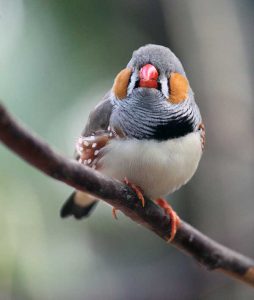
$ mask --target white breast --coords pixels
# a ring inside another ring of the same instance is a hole
[[[191,133],[183,137],[174,139],[167,141],[159,142],[152,140],[112,140],[105,148],[105,154],[101,161],[103,166],[101,172],[107,175],[122,181],[126,177],[131,182],[140,187],[148,197],[155,199],[169,194],[173,192],[188,181],[192,177],[196,170],[202,153],[200,135],[199,133]]]

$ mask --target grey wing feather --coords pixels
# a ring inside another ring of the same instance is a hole
[[[90,114],[85,128],[82,133],[82,136],[88,136],[95,132],[99,130],[105,130],[108,128],[109,124],[110,117],[112,112],[112,108],[113,106],[110,100],[110,90],[104,97],[102,101],[98,104]]]
[[[73,215],[76,219],[80,219],[84,217],[88,217],[98,200],[92,198],[88,194],[80,192],[74,191],[64,204],[61,210],[61,217],[67,217]],[[90,114],[88,121],[85,128],[82,133],[82,136],[89,136],[93,133],[99,130],[106,130],[108,127],[110,118],[112,111],[112,105],[110,99],[110,92],[108,92],[103,99],[94,109]],[[77,160],[80,158],[76,150],[75,153],[75,157]],[[77,200],[79,196],[79,202]],[[80,203],[82,199],[82,204]]]

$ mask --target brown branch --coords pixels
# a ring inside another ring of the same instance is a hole
[[[44,142],[18,124],[9,114],[0,102],[0,140],[9,148],[30,164],[49,176],[77,189],[87,192],[105,201],[120,210],[134,221],[144,226],[165,240],[170,236],[170,221],[169,217],[165,216],[163,210],[156,205],[150,200],[146,198],[145,208],[143,208],[133,191],[120,182],[104,176],[98,172],[82,165],[73,160],[64,157],[54,151]],[[172,245],[194,257],[198,262],[205,266],[210,270],[218,270],[254,286],[254,261],[212,240],[182,220]]]

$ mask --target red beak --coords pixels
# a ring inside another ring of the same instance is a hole
[[[146,64],[140,69],[139,74],[139,87],[153,88],[157,88],[158,86],[158,82],[157,82],[159,75],[158,71],[157,70],[154,66],[150,64]]]

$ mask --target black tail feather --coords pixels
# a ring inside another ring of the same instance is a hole
[[[91,213],[95,207],[98,201],[95,200],[95,201],[91,203],[86,206],[81,206],[77,205],[74,201],[74,199],[76,192],[73,192],[67,200],[61,209],[60,213],[60,217],[65,218],[72,215],[77,219],[80,219],[84,217],[88,217]]]

